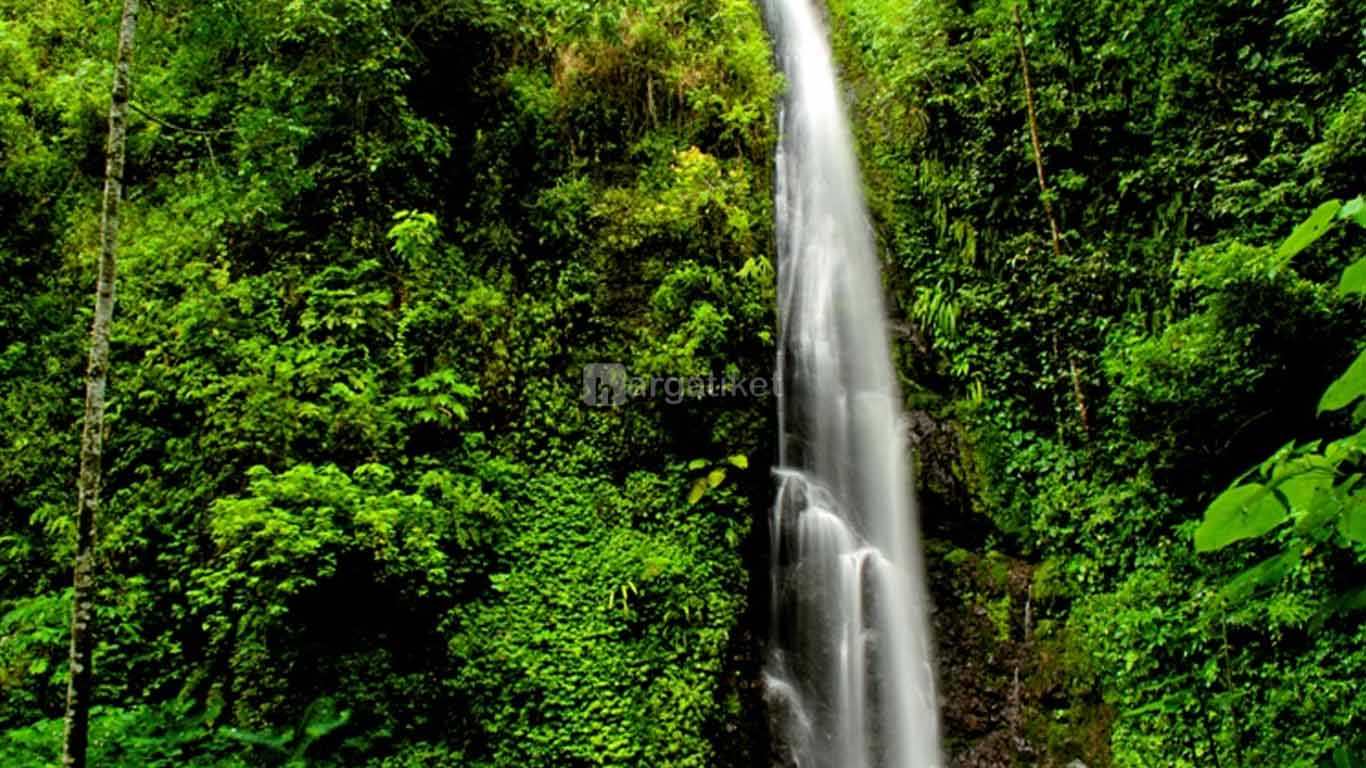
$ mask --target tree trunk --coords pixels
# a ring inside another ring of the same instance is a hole
[[[1043,207],[1050,227],[1053,250],[1056,256],[1061,256],[1060,232],[1054,212],[1048,195],[1036,114],[1033,86],[1030,77],[1027,54],[1025,46],[1024,28],[1018,5],[1012,7],[1017,37],[1017,47],[1021,63],[1032,146]]]
[[[95,308],[86,380],[86,393],[78,485],[77,535],[70,654],[70,673],[66,707],[62,764],[67,768],[86,768],[88,733],[92,678],[95,525],[100,501],[106,382],[110,355],[110,326],[113,312],[119,215],[125,159],[126,131],[130,84],[130,70],[139,0],[125,0],[120,25],[110,114]]]

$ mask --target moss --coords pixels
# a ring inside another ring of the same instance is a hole
[[[1031,583],[1031,593],[1036,600],[1044,601],[1056,598],[1066,597],[1069,593],[1069,588],[1065,576],[1066,561],[1059,557],[1052,557],[1045,560],[1033,571],[1033,577]]]
[[[985,611],[995,629],[996,640],[1003,643],[1009,641],[1011,637],[1011,627],[1012,601],[1010,595],[1004,595],[996,599],[984,602]]]

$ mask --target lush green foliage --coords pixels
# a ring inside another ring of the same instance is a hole
[[[746,760],[722,738],[735,708],[733,647],[749,589],[739,552],[766,478],[739,470],[690,505],[694,462],[765,449],[768,402],[634,403],[628,410],[590,411],[579,400],[582,364],[617,359],[639,374],[760,374],[769,367],[772,106],[778,87],[757,10],[744,0],[578,3],[557,0],[172,2],[156,2],[144,15],[136,62],[102,526],[95,757],[99,765],[700,765]],[[78,399],[116,7],[96,0],[0,1],[0,487],[0,764],[41,765],[55,761],[63,687]]]
[[[1315,452],[1339,450],[1343,482],[1358,462],[1342,417],[1314,412],[1325,389],[1348,365],[1364,334],[1360,307],[1333,291],[1340,272],[1362,254],[1363,239],[1354,227],[1330,227],[1340,209],[1323,209],[1285,237],[1328,198],[1348,199],[1362,192],[1366,4],[1344,1],[1122,3],[1056,0],[1020,3],[1023,33],[1017,33],[1012,2],[836,0],[833,26],[853,101],[877,228],[892,261],[891,290],[905,321],[903,369],[916,402],[962,424],[970,507],[993,524],[989,532],[930,510],[931,533],[1035,561],[1048,586],[1033,610],[1064,647],[1052,658],[1089,661],[1037,672],[1024,686],[1041,686],[1035,732],[1081,731],[1076,704],[1098,700],[1112,735],[1083,756],[1088,764],[1199,766],[1317,765],[1339,748],[1360,750],[1366,707],[1359,691],[1366,660],[1361,614],[1341,611],[1343,591],[1360,580],[1362,550],[1335,528],[1307,540],[1287,526],[1208,556],[1190,547],[1201,513],[1237,475],[1290,441],[1298,441],[1260,469],[1277,477],[1322,463]],[[1030,141],[1017,35],[1029,57],[1049,199],[1062,228],[1062,252],[1053,252]],[[1286,517],[1279,507],[1220,530],[1220,542],[1265,531]],[[949,722],[955,755],[975,747],[972,724]],[[1254,492],[1235,488],[1209,511],[1216,517]],[[1067,763],[1076,752],[999,758]],[[1350,202],[1341,219],[1360,215]],[[1018,603],[1002,615],[1025,615]]]
[[[1204,522],[1194,533],[1195,547],[1201,551],[1218,551],[1237,541],[1263,536],[1294,517],[1297,535],[1287,550],[1239,577],[1238,584],[1253,587],[1278,579],[1301,559],[1301,550],[1331,540],[1336,532],[1342,535],[1341,545],[1366,545],[1366,499],[1356,490],[1363,476],[1354,470],[1361,464],[1366,433],[1359,432],[1324,445],[1321,439],[1298,445],[1292,442],[1244,476],[1255,474],[1256,480],[1242,480],[1218,496],[1206,510]],[[1336,219],[1351,219],[1363,209],[1363,198],[1357,197],[1346,206],[1335,200],[1322,205],[1293,231],[1276,253],[1277,259],[1285,262],[1323,236]],[[1319,402],[1318,413],[1342,410],[1366,395],[1366,352],[1362,353],[1327,389]],[[1358,294],[1363,289],[1355,278],[1366,265],[1364,257],[1345,270],[1337,292],[1342,295]],[[1360,594],[1348,598],[1351,603],[1360,602]],[[1353,421],[1359,426],[1362,414],[1356,414]]]

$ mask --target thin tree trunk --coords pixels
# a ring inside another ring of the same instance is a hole
[[[1035,163],[1043,207],[1050,226],[1053,250],[1056,256],[1061,256],[1060,232],[1048,194],[1035,107],[1034,93],[1030,77],[1025,42],[1024,28],[1018,4],[1012,8],[1016,31],[1017,45],[1023,76],[1031,139]]]
[[[1081,381],[1080,371],[1074,355],[1070,351],[1068,358],[1073,394],[1081,427],[1084,435],[1089,438],[1091,430],[1089,412]],[[1052,336],[1052,342],[1055,359],[1061,362],[1062,356],[1058,335],[1055,331]]]
[[[110,114],[95,308],[86,380],[86,394],[78,486],[77,545],[74,572],[74,590],[70,653],[70,673],[66,707],[62,764],[67,768],[86,768],[89,716],[91,701],[92,679],[95,526],[100,501],[106,382],[110,355],[110,326],[113,312],[119,215],[125,159],[126,129],[130,87],[130,70],[139,0],[125,0],[120,25]]]
[[[1079,369],[1075,357],[1069,357],[1069,363],[1075,401],[1077,406],[1079,419],[1084,433],[1089,436],[1090,432],[1090,424],[1089,411],[1083,391]]]

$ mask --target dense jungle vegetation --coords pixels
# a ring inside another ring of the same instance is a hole
[[[772,158],[781,88],[758,4],[742,0],[155,0],[142,8],[134,62],[98,543],[91,765],[168,766],[767,766],[760,675],[775,405],[771,397],[640,399],[619,408],[588,408],[581,399],[583,365],[614,360],[638,375],[766,377],[775,355]],[[885,265],[929,547],[948,757],[954,766],[1352,766],[1366,763],[1366,501],[1357,490],[1366,453],[1366,362],[1366,265],[1366,1],[1340,0],[831,0],[829,16]],[[111,0],[0,0],[0,766],[57,765],[67,682],[78,457],[119,4]],[[1027,61],[1039,151],[1034,153],[1021,59]]]

